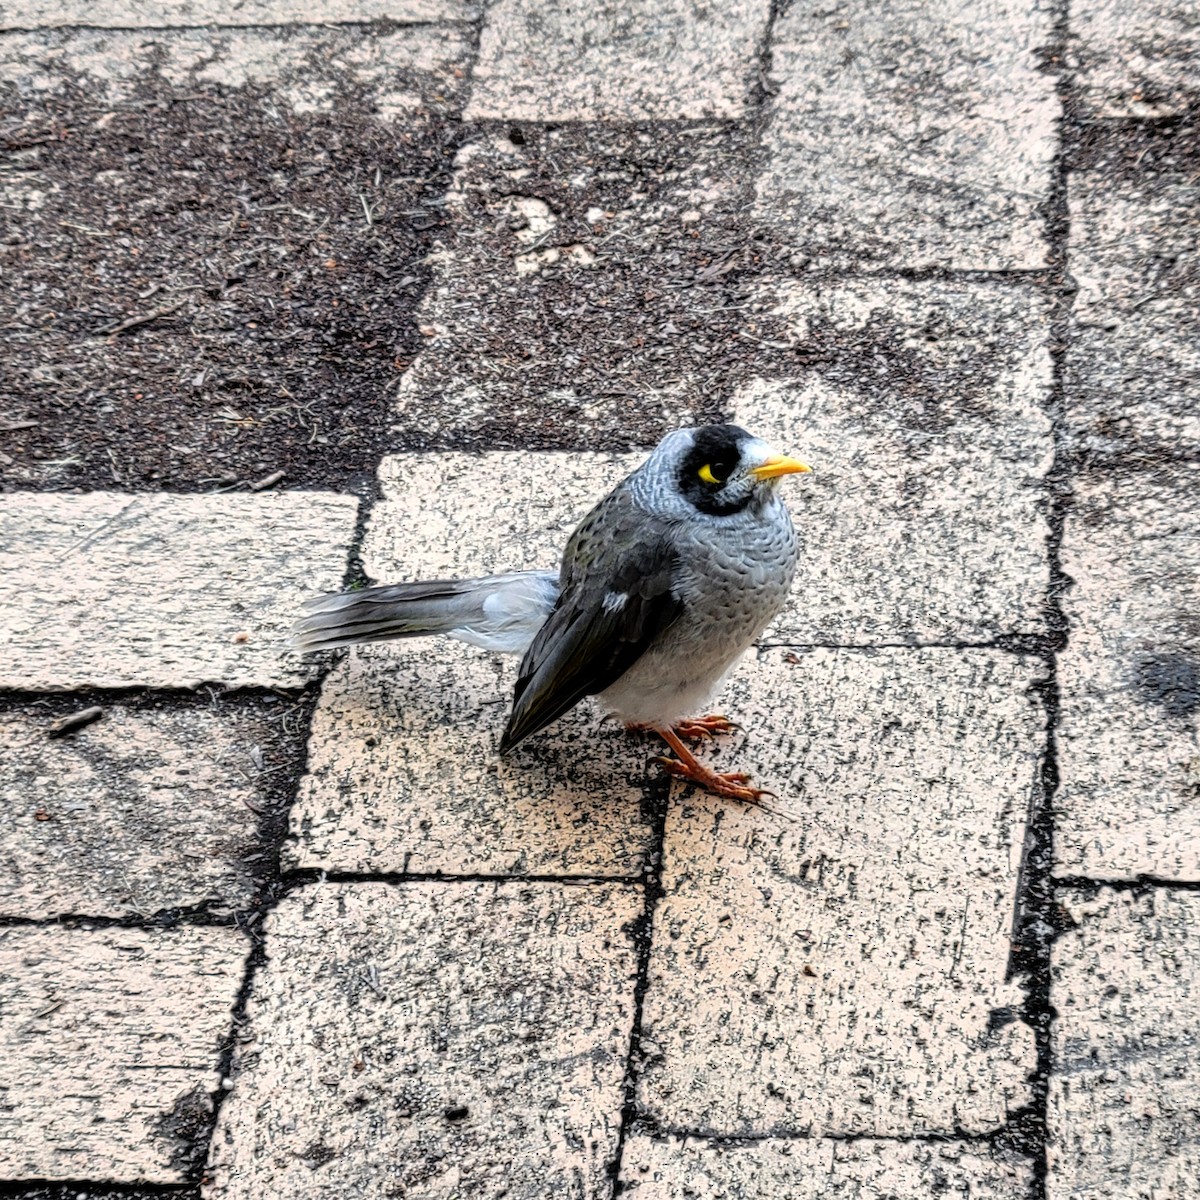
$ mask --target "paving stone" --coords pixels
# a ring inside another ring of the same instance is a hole
[[[1200,1179],[1200,1144],[1196,1135],[1200,1090],[1196,1032],[1200,1018],[1200,994],[1194,970],[1200,933],[1200,895],[1159,887],[1140,894],[1103,888],[1094,894],[1074,891],[1061,896],[1074,924],[1054,942],[1051,987],[1053,1064],[1048,1099],[1048,1200],[1168,1200],[1193,1194]]]
[[[399,23],[475,19],[479,6],[459,0],[321,0],[316,4],[294,0],[237,0],[232,5],[226,0],[28,0],[20,5],[0,10],[0,29],[31,29],[43,27],[82,26],[121,28],[280,25],[290,23],[325,24],[388,21]]]
[[[1042,48],[1053,41],[1054,8],[1037,0],[1000,0],[985,7],[967,4],[932,7],[917,0],[887,6],[856,0],[835,6],[792,5],[782,12],[773,29],[771,78],[778,84],[765,131],[766,163],[757,187],[760,217],[791,229],[797,265],[938,265],[964,269],[1033,269],[1046,265],[1048,249],[1042,207],[1049,200],[1059,107],[1052,75],[1042,69]]]
[[[556,724],[553,733],[499,761],[496,748],[511,698],[516,662],[440,637],[354,651],[325,681],[312,725],[307,773],[291,815],[291,843],[284,848],[284,865],[344,871],[636,875],[644,860],[651,829],[641,806],[649,756],[660,752],[649,740],[627,735],[615,723],[601,726],[590,706],[583,705]],[[497,454],[399,455],[385,459],[379,471],[383,496],[373,509],[362,551],[367,573],[381,581],[472,576],[525,567],[555,569],[570,531],[590,507],[643,456]],[[497,489],[504,490],[504,506],[497,509]]]
[[[804,543],[802,565],[789,607],[766,635],[768,641],[863,643],[918,640],[979,640],[1044,630],[1044,603],[1049,580],[1042,482],[1051,462],[1050,424],[1043,410],[1050,383],[1046,311],[1040,299],[1009,289],[974,285],[863,283],[763,287],[785,317],[792,358],[809,365],[785,379],[750,383],[732,401],[734,419],[814,466],[815,474],[788,490],[788,502]]]
[[[273,787],[303,744],[282,732],[292,707],[274,696],[152,705],[134,701],[105,706],[102,719],[56,740],[47,734],[55,715],[77,711],[87,702],[17,705],[0,715],[0,793],[7,818],[0,841],[0,915],[44,919],[66,914],[147,916],[164,909],[209,903],[216,911],[243,908],[252,902],[267,853],[259,832],[259,818],[277,800]]]
[[[164,931],[110,929],[90,932],[41,927],[0,929],[0,1036],[2,1040],[4,1105],[0,1110],[0,1179],[93,1179],[121,1182],[181,1183],[204,1153],[218,1080],[218,1054],[227,1034],[249,944],[231,928],[183,928]]]
[[[515,1200],[555,1196],[582,1198],[609,1194],[608,1164],[615,1156],[623,1095],[622,1081],[633,1017],[636,959],[629,926],[642,910],[642,890],[618,885],[589,886],[412,883],[393,888],[382,884],[322,885],[291,894],[266,922],[270,959],[256,980],[249,1013],[253,1039],[238,1046],[233,1091],[222,1108],[210,1156],[208,1197],[295,1197],[499,1195]]]
[[[622,1162],[623,1194],[643,1200],[683,1200],[694,1197],[728,1200],[927,1200],[932,1196],[959,1196],[979,1200],[1026,1200],[1033,1186],[1033,1172],[1029,1161],[962,1142],[835,1141],[821,1138],[758,1140],[751,1143],[706,1142],[692,1138],[652,1138],[636,1134],[624,1144]]]
[[[670,429],[703,417],[718,418],[735,383],[764,368],[764,344],[772,331],[752,312],[743,278],[770,256],[747,223],[748,179],[754,148],[747,131],[724,125],[646,128],[589,124],[515,130],[519,145],[497,129],[481,131],[459,150],[445,208],[446,222],[431,260],[433,278],[416,317],[425,345],[397,388],[399,435],[409,446],[475,449],[619,449],[653,445]]]
[[[1195,74],[1195,61],[1200,52],[1200,29],[1191,0],[1101,0],[1071,10],[1070,21],[1075,67],[1072,77],[1072,93],[1082,115],[1095,119],[1161,119],[1183,114],[1200,93]]]
[[[186,687],[209,681],[238,686],[299,686],[313,673],[295,656],[284,657],[288,633],[303,599],[314,590],[334,590],[341,583],[358,507],[354,497],[295,492],[272,495],[134,496],[108,492],[79,495],[14,493],[0,498],[0,638],[11,650],[0,666],[0,687],[39,690],[135,686]]]
[[[1200,467],[1193,465],[1078,480],[1064,530],[1061,565],[1074,584],[1062,597],[1069,624],[1069,643],[1059,657],[1060,710],[1058,748],[1060,783],[1055,799],[1055,869],[1059,874],[1128,879],[1143,874],[1172,879],[1200,880],[1200,631],[1195,602],[1200,586]]]
[[[378,29],[248,28],[188,30],[56,29],[0,35],[0,81],[14,84],[18,96],[30,99],[85,86],[91,100],[129,100],[148,82],[163,82],[179,88],[272,87],[272,98],[300,113],[330,111],[343,100],[347,87],[356,88],[355,104],[387,120],[411,115],[419,108],[438,110],[461,106],[461,92],[471,53],[466,28],[452,24]]]
[[[737,670],[724,706],[747,730],[729,747],[706,752],[717,769],[738,768],[777,794],[768,811],[677,791],[668,813],[662,897],[655,910],[648,992],[644,1000],[640,1102],[661,1126],[708,1135],[904,1136],[994,1130],[1031,1097],[1029,1081],[1036,1062],[1032,1030],[1018,1019],[1023,990],[1005,980],[1026,814],[1038,774],[1045,715],[1032,692],[1037,669],[1013,655],[970,650],[813,650],[804,654],[767,648]]]
[[[1074,449],[1090,464],[1127,469],[1131,455],[1140,463],[1196,453],[1200,446],[1200,343],[1195,336],[1195,312],[1200,299],[1200,192],[1194,183],[1200,166],[1200,121],[1147,128],[1110,124],[1089,131],[1084,146],[1075,155],[1069,186],[1071,219],[1070,271],[1078,286],[1066,359],[1066,410]]]
[[[741,116],[748,106],[758,70],[758,57],[767,29],[771,9],[765,0],[732,0],[722,5],[705,5],[692,0],[631,0],[584,6],[545,6],[533,0],[500,0],[488,8],[467,118],[500,118],[543,122],[567,120],[656,120]]]

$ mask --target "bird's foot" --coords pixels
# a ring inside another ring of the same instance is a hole
[[[775,796],[773,792],[749,786],[749,775],[741,772],[718,773],[700,763],[681,742],[675,730],[665,728],[657,730],[678,757],[658,759],[671,775],[694,782],[711,793],[719,796],[751,802],[759,802],[763,796]]]
[[[718,734],[732,733],[741,727],[723,715],[710,715],[702,717],[686,719],[673,725],[674,732],[681,738],[711,738]]]
[[[718,773],[697,763],[699,769],[681,760],[664,757],[657,759],[671,775],[697,784],[707,791],[718,796],[752,802],[760,800],[763,796],[775,796],[773,792],[748,786],[749,775],[741,772]]]

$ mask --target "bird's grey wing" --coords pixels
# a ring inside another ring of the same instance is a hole
[[[668,526],[633,508],[628,496],[618,491],[597,507],[573,534],[564,555],[561,595],[556,606],[524,655],[515,689],[513,710],[500,744],[501,754],[552,722],[586,696],[604,691],[634,664],[654,640],[678,618],[683,607],[674,590],[678,559],[670,543]]]

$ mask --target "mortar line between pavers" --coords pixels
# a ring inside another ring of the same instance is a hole
[[[1095,876],[1065,875],[1052,877],[1051,885],[1057,889],[1096,892],[1103,888],[1125,892],[1141,893],[1158,890],[1200,891],[1200,880],[1183,880],[1146,874],[1140,874],[1135,876],[1110,878]]]
[[[638,958],[633,997],[634,1010],[623,1080],[623,1099],[617,1141],[609,1168],[612,1184],[611,1197],[615,1200],[621,1193],[621,1171],[625,1144],[631,1130],[640,1120],[636,1098],[642,1058],[641,1039],[645,996],[648,990],[655,909],[663,895],[662,876],[665,852],[665,834],[671,795],[671,781],[668,776],[649,782],[647,795],[652,805],[652,833],[644,871],[645,902],[635,930]]]
[[[1046,552],[1049,569],[1044,611],[1049,634],[1042,655],[1047,674],[1039,689],[1047,718],[1040,777],[1032,792],[1018,881],[1008,978],[1020,977],[1025,994],[1020,1017],[1034,1032],[1036,1063],[1029,1104],[1013,1113],[995,1142],[1032,1158],[1031,1200],[1046,1200],[1048,1167],[1048,1090],[1052,1066],[1050,977],[1051,948],[1055,932],[1054,842],[1054,805],[1060,783],[1057,740],[1060,715],[1059,657],[1068,643],[1069,627],[1061,597],[1071,582],[1062,568],[1063,529],[1070,500],[1070,471],[1065,423],[1065,382],[1066,350],[1074,288],[1068,272],[1070,223],[1067,162],[1068,128],[1072,112],[1073,82],[1065,62],[1070,33],[1070,0],[1056,0],[1051,42],[1044,48],[1044,68],[1055,73],[1055,87],[1062,110],[1045,219],[1049,255],[1051,317],[1049,333],[1051,376],[1046,412],[1051,428],[1053,459],[1044,480],[1047,527]]]
[[[777,1141],[800,1142],[834,1142],[846,1144],[877,1142],[904,1144],[968,1144],[978,1146],[991,1146],[1004,1132],[1003,1128],[984,1132],[958,1130],[950,1131],[922,1131],[900,1134],[831,1131],[813,1132],[809,1130],[777,1129],[760,1133],[743,1134],[714,1132],[710,1130],[654,1124],[654,1136],[702,1141],[725,1147],[733,1147]]]

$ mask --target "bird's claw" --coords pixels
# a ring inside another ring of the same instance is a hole
[[[730,733],[740,729],[739,725],[723,715],[716,714],[702,717],[686,719],[677,723],[673,728],[677,735],[684,738],[711,738],[718,734]]]
[[[705,768],[698,771],[682,761],[664,756],[657,758],[666,771],[673,776],[695,783],[711,794],[754,803],[766,796],[776,797],[775,793],[768,790],[747,786],[750,776],[742,772],[719,773]]]

